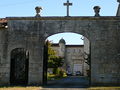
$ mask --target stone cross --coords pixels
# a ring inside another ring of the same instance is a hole
[[[67,3],[64,3],[64,6],[67,6],[67,16],[69,16],[69,6],[72,6],[72,3],[69,3],[69,0],[67,0]]]

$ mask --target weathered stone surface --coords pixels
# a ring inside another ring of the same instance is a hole
[[[11,51],[16,48],[24,48],[28,50],[29,52],[29,73],[28,84],[30,85],[34,84],[35,85],[39,85],[43,83],[43,55],[44,43],[46,38],[54,34],[65,32],[71,32],[81,34],[89,39],[91,44],[91,84],[94,85],[120,85],[120,71],[119,73],[120,67],[120,37],[120,18],[118,17],[42,17],[38,18],[32,17],[18,17],[16,18],[12,17],[14,18],[9,18],[8,25],[9,28],[4,31],[0,30],[0,58],[1,56],[0,62],[3,63],[8,64],[1,67],[0,66],[0,71],[3,67],[8,68],[8,69],[4,71],[5,72],[0,74],[2,74],[0,79],[0,85],[7,84],[9,84],[10,71]],[[2,75],[5,73],[7,73],[6,75]]]

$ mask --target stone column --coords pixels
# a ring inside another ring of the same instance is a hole
[[[29,58],[30,56],[29,63],[29,72],[28,85],[42,85],[43,83],[43,54],[44,50],[43,52],[44,46],[43,42],[44,43],[45,42],[39,41],[29,44],[31,45],[31,48]]]
[[[84,76],[87,76],[88,70],[90,70],[90,67],[86,62],[90,63],[89,62],[90,57],[89,59],[90,55],[89,57],[90,54],[90,42],[85,36],[84,38],[84,56],[85,60],[84,65]],[[87,62],[87,60],[88,60],[88,61]]]
[[[108,85],[106,86],[113,85],[120,85],[120,56],[119,57],[120,49],[120,44],[117,42],[120,42],[118,35],[119,35],[119,30],[117,31],[115,27],[116,26],[112,27],[114,26],[107,28],[105,28],[105,31],[103,30],[104,31],[100,34],[98,31],[94,37],[94,40],[91,41],[91,84],[96,86],[97,85]]]

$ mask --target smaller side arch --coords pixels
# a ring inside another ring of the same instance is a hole
[[[12,50],[10,56],[11,56],[10,61],[11,61],[10,65],[11,63],[10,68],[10,84],[13,85],[27,85],[28,81],[28,74],[29,60],[29,53],[26,49],[22,48],[16,48]]]

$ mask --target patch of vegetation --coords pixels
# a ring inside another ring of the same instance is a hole
[[[53,49],[51,45],[52,45],[52,42],[48,41],[46,42],[48,49],[48,63],[47,67],[50,68],[55,68],[62,67],[63,63],[63,58],[58,56],[57,57],[57,52]]]
[[[52,72],[54,73],[50,74],[49,72],[47,76],[48,80],[53,80],[60,79],[64,77],[65,77],[66,73],[65,75],[65,72],[62,67],[64,63],[64,59],[63,58],[58,56],[56,51],[52,48],[52,42],[51,41],[47,41],[46,43],[48,51],[47,55],[48,53],[48,59],[47,68],[52,68],[53,69]]]
[[[31,87],[33,86],[29,87],[25,87],[19,86],[15,86],[13,87],[0,87],[0,90],[41,90],[43,88],[41,87]]]
[[[120,90],[120,87],[91,87],[89,88],[87,89],[89,90]]]
[[[44,88],[40,87],[33,87],[35,86],[31,87],[33,86],[27,87],[19,87],[15,86],[17,87],[0,87],[0,90],[44,90]],[[120,87],[92,87],[88,88],[83,88],[85,89],[78,88],[70,89],[69,87],[69,90],[116,90],[120,90]],[[68,89],[61,88],[61,89],[59,87],[59,90],[64,90],[68,90]],[[51,89],[48,90],[56,90],[58,88],[53,89],[52,87]],[[46,90],[46,89],[45,88],[45,90]]]
[[[56,68],[58,69],[53,69],[55,74],[52,74],[48,73],[47,75],[47,79],[50,80],[56,80],[67,77],[66,73],[60,68]]]

